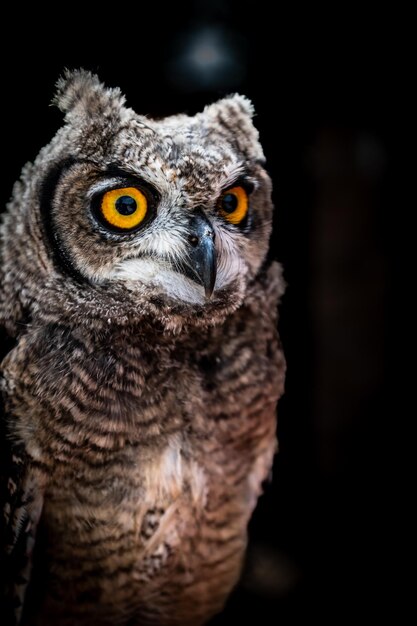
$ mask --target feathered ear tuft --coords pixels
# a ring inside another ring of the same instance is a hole
[[[229,118],[240,119],[246,118],[247,121],[251,121],[255,113],[253,104],[247,97],[239,94],[234,94],[224,98],[205,107],[204,112],[207,115],[213,118],[217,118],[220,123],[227,117]]]
[[[66,119],[70,121],[84,117],[93,117],[102,116],[106,117],[113,116],[124,106],[125,99],[118,88],[112,89],[106,88],[96,75],[82,69],[77,70],[65,70],[64,75],[57,81],[57,90],[53,102],[62,111],[66,113]]]
[[[211,121],[211,123],[218,124],[222,129],[239,148],[249,159],[263,159],[263,152],[259,140],[259,133],[253,124],[252,119],[255,113],[253,105],[249,99],[242,95],[238,94],[234,94],[205,107],[203,115]]]

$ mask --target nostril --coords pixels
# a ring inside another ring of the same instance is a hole
[[[198,245],[199,241],[199,240],[198,236],[194,235],[189,235],[188,238],[189,243],[193,246],[195,247]]]

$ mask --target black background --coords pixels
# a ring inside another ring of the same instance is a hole
[[[61,114],[49,105],[56,81],[64,67],[92,69],[110,86],[120,86],[135,111],[158,116],[179,112],[193,113],[219,97],[236,90],[249,96],[255,104],[258,126],[273,181],[276,216],[272,244],[276,257],[283,263],[288,287],[281,308],[280,328],[288,363],[287,391],[279,406],[279,451],[272,479],[250,525],[251,541],[245,576],[225,610],[212,624],[230,624],[244,617],[262,624],[293,624],[302,618],[328,618],[337,624],[352,616],[374,616],[379,607],[385,611],[392,590],[382,591],[393,573],[387,566],[389,533],[383,530],[385,513],[392,505],[393,479],[384,436],[397,374],[390,355],[394,345],[387,332],[393,321],[392,286],[394,251],[398,238],[398,220],[390,218],[400,205],[395,187],[397,146],[404,115],[402,60],[397,38],[406,39],[391,14],[365,15],[363,9],[339,6],[339,13],[294,7],[293,14],[276,7],[273,15],[266,2],[194,2],[167,7],[138,5],[134,11],[121,4],[87,17],[87,8],[68,7],[57,16],[15,7],[14,16],[2,25],[11,38],[3,43],[2,137],[3,141],[2,195],[4,205],[25,161],[32,160],[61,124]],[[208,38],[223,51],[219,66],[211,73],[186,63],[186,54]]]

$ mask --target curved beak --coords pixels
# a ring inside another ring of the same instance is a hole
[[[188,264],[182,268],[183,272],[190,278],[204,287],[206,299],[209,299],[213,292],[215,284],[217,268],[215,242],[215,233],[212,225],[201,209],[197,209],[190,220],[188,240],[189,244],[188,257]]]

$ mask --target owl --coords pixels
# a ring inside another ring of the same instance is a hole
[[[81,70],[67,73],[59,82],[55,102],[65,115],[65,123],[32,164],[25,165],[1,224],[0,319],[3,335],[1,370],[1,571],[5,624],[79,626],[198,626],[220,611],[238,580],[247,542],[247,525],[270,469],[276,448],[276,404],[283,391],[285,364],[277,332],[277,305],[284,286],[280,267],[268,254],[272,220],[271,184],[249,101],[238,94],[224,98],[194,116],[178,115],[155,121],[128,108],[119,89],[106,88],[96,76]]]

